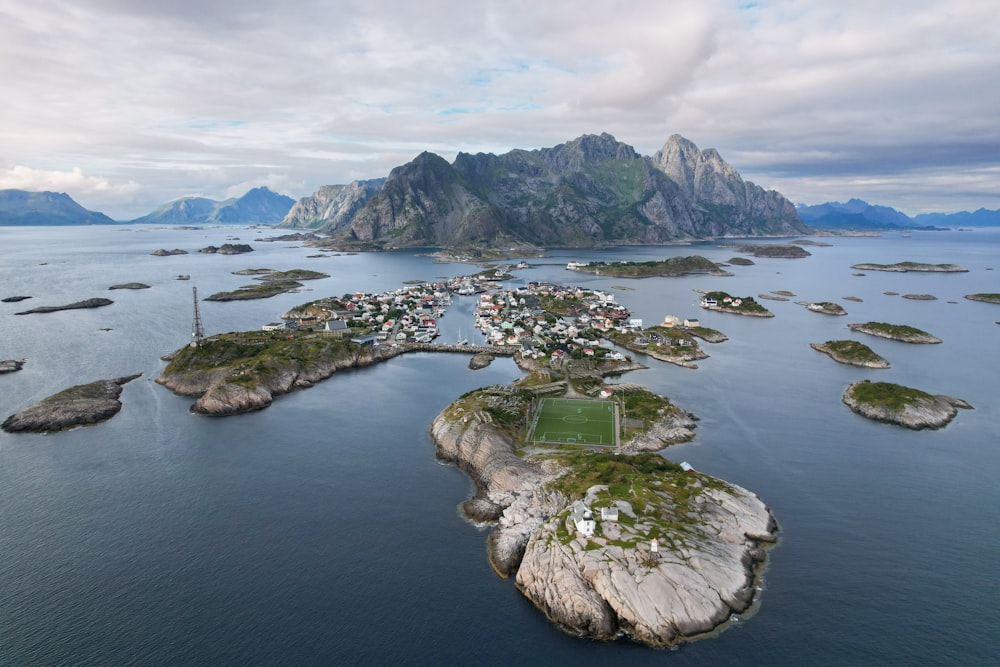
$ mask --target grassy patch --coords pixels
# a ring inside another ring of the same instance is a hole
[[[891,383],[883,382],[871,382],[866,380],[854,386],[852,393],[853,397],[859,402],[896,411],[902,410],[909,405],[928,400],[933,400],[933,396],[920,390]]]

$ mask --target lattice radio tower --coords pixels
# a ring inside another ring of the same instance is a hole
[[[200,347],[201,344],[204,337],[204,332],[198,304],[197,287],[193,286],[193,299],[194,311],[192,333],[192,338],[191,347]]]

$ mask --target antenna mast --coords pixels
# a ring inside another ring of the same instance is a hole
[[[192,338],[191,347],[200,347],[201,344],[204,337],[204,332],[198,304],[197,287],[193,285],[193,294],[194,316],[192,330]]]

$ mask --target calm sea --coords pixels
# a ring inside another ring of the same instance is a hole
[[[737,254],[721,245],[556,252],[518,273],[515,284],[539,279],[610,289],[648,326],[670,315],[695,318],[730,335],[696,371],[658,363],[626,377],[666,395],[701,418],[697,439],[664,455],[753,490],[769,503],[782,527],[781,542],[772,552],[757,611],[714,637],[671,651],[577,639],[557,630],[486,563],[486,530],[464,522],[456,508],[472,489],[464,473],[436,462],[427,430],[435,414],[464,391],[520,376],[510,359],[473,372],[461,356],[418,354],[335,376],[313,388],[280,398],[264,411],[221,420],[190,415],[189,402],[151,382],[164,364],[159,358],[190,340],[193,284],[202,296],[252,282],[230,272],[245,268],[317,269],[332,277],[307,283],[308,291],[259,301],[199,304],[207,333],[258,328],[292,306],[325,295],[394,289],[406,281],[472,273],[476,267],[438,263],[412,252],[314,257],[298,244],[254,242],[268,231],[237,229],[89,228],[0,228],[0,296],[31,295],[30,301],[0,305],[0,359],[29,359],[23,371],[0,376],[0,419],[70,385],[142,371],[144,377],[124,387],[122,412],[105,424],[47,436],[0,434],[0,665],[443,664],[880,664],[997,664],[1000,659],[1000,436],[1000,306],[964,300],[969,292],[1000,292],[1000,229],[833,240],[804,260],[758,259],[729,278],[611,279],[564,271],[567,260],[653,259],[697,253],[721,262]],[[883,379],[966,399],[975,406],[942,431],[913,432],[859,418],[839,401],[846,384],[861,378]],[[791,302],[764,301],[777,317],[761,320],[700,311],[694,289],[720,289],[742,296],[784,289],[797,294]],[[841,337],[861,339],[893,363],[890,370],[870,371],[836,364],[807,345]],[[845,324],[872,320],[911,324],[941,337],[943,345],[913,346],[851,334]],[[904,261],[955,262],[971,270],[962,274],[854,274],[851,263]],[[194,250],[237,237],[257,249],[252,255],[152,257],[155,248]],[[445,340],[472,335],[472,299],[459,299],[441,322]],[[18,317],[16,311],[100,296],[114,299],[111,307]],[[847,318],[810,313],[793,300],[838,301],[849,311]],[[107,292],[109,285],[134,281],[150,284],[149,290]],[[885,292],[934,294],[936,301],[906,300]]]

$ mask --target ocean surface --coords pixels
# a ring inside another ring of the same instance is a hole
[[[190,402],[153,383],[165,354],[189,342],[194,285],[202,296],[253,282],[230,272],[245,268],[316,269],[332,277],[306,283],[306,291],[257,301],[199,304],[206,333],[256,329],[295,305],[327,295],[395,289],[405,281],[474,273],[476,266],[436,263],[414,251],[310,258],[315,251],[293,243],[256,243],[271,231],[232,227],[187,230],[133,227],[0,228],[0,296],[30,295],[28,302],[0,304],[0,359],[28,359],[23,371],[0,376],[0,419],[70,385],[140,372],[144,375],[124,388],[122,412],[104,424],[45,436],[0,433],[0,665],[547,664],[657,665],[999,664],[1000,651],[1000,306],[964,300],[965,293],[1000,292],[1000,229],[832,239],[805,259],[759,259],[725,277],[626,280],[568,272],[567,260],[644,260],[696,253],[721,262],[737,254],[721,244],[589,251],[554,251],[517,273],[514,285],[537,279],[610,290],[649,326],[669,315],[697,318],[729,335],[695,371],[641,358],[650,368],[622,378],[644,384],[701,417],[695,442],[665,450],[664,456],[753,490],[771,507],[781,527],[754,611],[712,637],[672,650],[654,650],[627,641],[595,642],[563,634],[487,564],[485,528],[469,524],[457,510],[473,488],[463,472],[437,462],[427,428],[438,411],[469,389],[514,380],[521,373],[508,358],[473,372],[462,355],[409,354],[371,368],[340,373],[313,388],[281,397],[265,411],[219,419],[191,415]],[[967,399],[973,405],[943,430],[915,432],[857,417],[839,400],[848,383],[867,377]],[[720,289],[741,297],[781,289],[797,294],[790,302],[762,301],[777,317],[754,319],[700,310],[695,289]],[[838,365],[807,344],[842,338],[860,339],[892,362],[888,371]],[[909,345],[852,333],[845,324],[872,320],[913,325],[943,338],[942,345]],[[907,261],[961,264],[968,274],[855,273],[851,263]],[[441,323],[444,341],[474,335],[471,298],[458,298]],[[15,317],[17,311],[102,296],[115,300],[111,307]],[[222,256],[193,252],[236,239],[256,248],[250,255]],[[850,314],[839,318],[810,312],[793,301],[838,301]],[[109,285],[134,281],[150,284],[149,290],[107,292]],[[935,301],[908,300],[884,292],[934,294]],[[190,255],[151,257],[156,248],[184,248]]]

